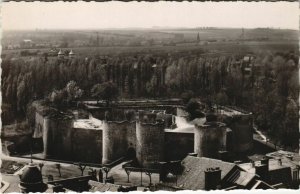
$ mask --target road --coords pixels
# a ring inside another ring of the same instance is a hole
[[[275,150],[282,150],[282,148],[278,146],[277,146],[271,142],[269,140],[266,136],[262,134],[262,132],[258,130],[256,126],[253,127],[255,131],[263,140],[260,139],[255,137],[254,135],[253,139],[254,137],[254,140],[258,141]]]
[[[256,133],[260,135],[261,138],[262,136],[263,140],[263,141],[267,142],[267,140],[266,136],[262,134],[263,133],[256,128],[258,127],[253,126],[255,127],[253,127]]]
[[[6,160],[10,160],[18,162],[22,162],[29,163],[31,162],[31,159],[29,158],[16,157],[12,156],[9,156],[5,155],[2,151],[1,155],[1,159]],[[38,159],[32,158],[34,159],[32,159],[34,163],[40,163],[49,164],[51,165],[59,163],[63,165],[70,165],[70,163],[65,163],[60,161],[60,162]]]

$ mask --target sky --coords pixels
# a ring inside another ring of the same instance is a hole
[[[7,30],[49,29],[94,29],[117,28],[141,28],[164,27],[185,27],[189,28],[200,27],[226,27],[249,28],[265,27],[291,29],[299,29],[299,6],[298,2],[156,2],[152,3],[148,2],[104,2],[100,3],[92,2],[4,2],[1,7],[1,21],[2,29]]]

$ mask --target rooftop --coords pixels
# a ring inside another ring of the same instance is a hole
[[[91,187],[90,192],[104,192],[108,191],[113,192],[118,192],[120,190],[121,186],[119,185],[107,183],[103,183],[90,180],[88,183]]]
[[[98,130],[102,130],[102,126],[103,122],[102,121],[95,118],[91,118],[87,119],[81,119],[75,120],[74,124],[74,128],[91,129]]]
[[[228,116],[246,115],[248,115],[252,113],[250,112],[249,112],[239,109],[235,107],[226,107],[222,106],[222,108],[221,106],[219,110],[218,110],[220,113],[221,114]]]
[[[20,182],[26,184],[34,184],[42,182],[42,175],[40,171],[37,166],[32,163],[28,164],[30,165],[27,165],[23,172],[20,176]]]
[[[195,123],[203,123],[205,122],[205,118],[199,118],[195,119],[192,121],[188,122],[185,117],[176,116],[175,118],[175,122],[177,126],[175,129],[165,129],[165,132],[182,133],[194,133]]]
[[[286,160],[282,160],[282,164],[281,165],[278,159],[270,159],[269,162],[269,170],[272,171],[281,169],[289,167],[294,168],[296,168],[296,165],[293,164]],[[254,167],[252,163],[245,163],[239,164],[237,165],[246,171],[250,173],[255,173],[255,166],[257,166],[261,164],[261,162],[259,161],[254,162]]]
[[[281,158],[283,162],[285,161],[289,161],[289,163],[292,163],[296,165],[300,165],[300,155],[297,153],[295,153],[287,151],[281,150],[280,150],[266,154],[268,156],[274,158]]]
[[[58,53],[58,55],[64,55],[64,54],[61,49],[60,49]]]
[[[219,167],[221,170],[221,180],[225,177],[227,173],[231,171],[235,165],[236,164],[221,161],[221,160],[212,159],[203,157],[199,157],[187,156],[182,162],[183,168],[183,172],[182,174],[178,176],[177,183],[166,183],[176,187],[178,187],[181,189],[199,190],[203,190],[205,187],[205,175],[204,171],[208,168],[212,168]]]

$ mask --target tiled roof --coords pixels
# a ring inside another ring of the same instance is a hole
[[[203,157],[199,157],[187,156],[182,162],[182,164],[184,168],[183,172],[179,177],[178,175],[177,183],[177,187],[175,183],[168,183],[168,185],[173,184],[172,186],[182,189],[196,190],[200,190],[205,188],[205,175],[204,171],[208,168],[212,168],[219,167],[221,170],[221,179],[223,179],[226,174],[235,166],[235,164],[221,161],[221,160],[212,159]]]
[[[291,168],[295,168],[300,165],[300,155],[296,153],[280,150],[275,152],[269,153],[268,152],[267,156],[277,159],[281,158],[283,166],[290,166]],[[290,157],[289,156],[293,158],[291,159],[287,158]]]
[[[236,184],[246,187],[249,183],[249,182],[255,178],[255,174],[246,172],[244,171],[240,171],[240,172],[239,176],[240,175],[236,181],[235,182]]]
[[[91,187],[90,192],[104,192],[108,191],[112,192],[116,192],[120,191],[121,186],[119,185],[112,184],[108,183],[103,183],[90,180],[88,183]]]

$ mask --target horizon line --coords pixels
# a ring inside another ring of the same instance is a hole
[[[177,30],[182,29],[187,29],[191,30],[196,29],[202,30],[211,29],[262,29],[281,30],[290,30],[299,31],[299,29],[291,28],[271,27],[218,27],[214,26],[192,27],[181,27],[163,26],[165,27],[158,26],[154,26],[152,27],[116,27],[96,28],[81,28],[83,29],[77,28],[38,28],[18,29],[2,29],[4,33],[4,31],[47,31],[60,30],[66,31],[79,30],[168,30],[173,29]]]

